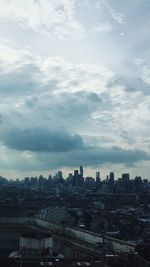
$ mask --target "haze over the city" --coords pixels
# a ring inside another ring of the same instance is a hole
[[[129,172],[132,176],[139,175],[149,179],[150,167],[150,48],[150,0],[128,0],[124,1],[110,0],[0,0],[0,152],[1,156],[0,165],[0,175],[12,178],[23,177],[27,175],[37,175],[41,173],[47,174],[61,168],[65,174],[81,165],[85,167],[87,175],[94,175],[95,171],[101,170],[102,176],[113,170],[117,176],[124,172]]]

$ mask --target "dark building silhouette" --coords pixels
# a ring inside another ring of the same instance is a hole
[[[122,176],[122,180],[127,181],[129,181],[129,173],[123,173]]]
[[[82,179],[84,174],[83,171],[83,166],[80,166],[80,176]]]
[[[97,190],[101,188],[101,183],[100,176],[100,172],[96,172],[96,188]]]
[[[113,192],[114,186],[114,172],[110,172],[109,181],[109,186],[110,192]]]

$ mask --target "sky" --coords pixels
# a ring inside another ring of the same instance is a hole
[[[0,165],[0,175],[10,178],[22,178],[26,176],[54,173],[58,170],[63,170],[64,175],[83,165],[85,169],[85,175],[94,177],[96,171],[100,171],[103,178],[111,171],[115,171],[116,177],[121,177],[121,173],[128,172],[133,176],[140,175],[144,178],[150,178],[150,58],[150,0],[128,0],[124,1],[110,0],[0,0],[0,152],[1,156]]]

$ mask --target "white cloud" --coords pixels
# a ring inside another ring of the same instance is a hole
[[[75,17],[75,10],[76,0],[36,0],[38,1],[32,0],[28,1],[22,0],[23,1],[15,0],[0,0],[0,17],[6,20],[17,21],[21,27],[27,27],[33,30],[33,31],[45,33],[52,37],[56,37],[62,39],[67,37],[78,38],[82,38],[84,30],[82,26]]]

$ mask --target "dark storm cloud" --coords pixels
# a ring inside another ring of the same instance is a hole
[[[93,167],[109,163],[112,164],[124,164],[129,167],[134,166],[137,162],[146,160],[146,161],[150,160],[150,155],[149,155],[145,152],[141,150],[130,150],[122,149],[118,147],[106,148],[102,147],[96,148],[92,147],[85,149],[81,150],[81,149],[75,151],[71,151],[63,153],[52,153],[47,154],[41,153],[42,154],[36,156],[36,160],[40,162],[40,167],[44,169],[49,169],[50,167],[54,168],[69,167],[75,167],[81,165]]]
[[[138,162],[146,160],[146,161],[150,160],[150,156],[145,153],[144,151],[140,150],[128,150],[122,149],[118,147],[108,148],[98,147],[100,148],[94,148],[80,149],[72,151],[58,152],[53,152],[49,153],[47,150],[47,153],[43,152],[39,153],[31,153],[29,158],[28,155],[20,153],[16,150],[10,151],[10,158],[8,162],[7,162],[2,158],[1,162],[3,167],[9,169],[17,169],[21,171],[30,170],[42,171],[52,169],[64,167],[76,167],[82,164],[82,165],[92,167],[96,167],[105,164],[109,163],[116,164],[124,164],[128,167],[132,167]]]
[[[85,151],[79,151],[81,152],[76,151],[75,156],[75,158],[72,158],[72,163],[70,158],[70,164],[77,165],[82,162],[85,166],[90,166],[107,163],[123,163],[127,164],[134,163],[140,160],[149,160],[150,158],[150,156],[145,152],[141,150],[128,150],[117,147],[107,148],[100,147],[98,148],[93,148],[95,147],[88,149]]]
[[[63,152],[77,149],[78,148],[83,148],[84,146],[83,141],[80,135],[68,133],[62,130],[58,131],[40,128],[26,129],[25,130],[21,129],[8,129],[8,127],[6,132],[5,130],[1,136],[1,140],[4,145],[10,148],[20,151],[24,151],[41,152],[41,151],[48,152]]]

